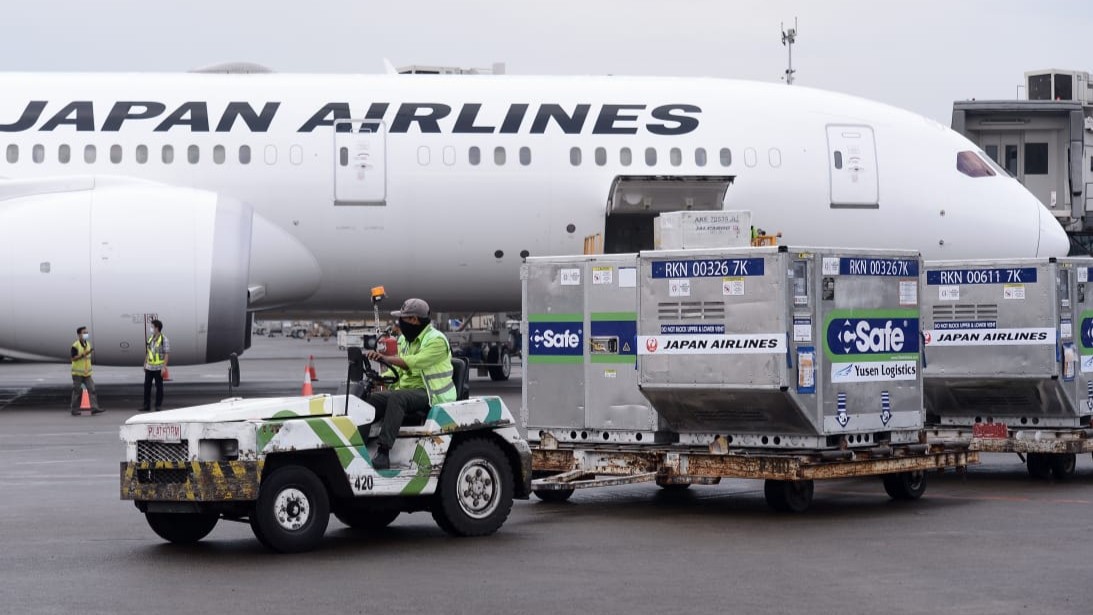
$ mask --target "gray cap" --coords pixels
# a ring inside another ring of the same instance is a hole
[[[424,300],[416,298],[410,298],[404,302],[400,310],[390,312],[394,317],[399,318],[405,316],[414,316],[423,319],[427,319],[430,313],[430,309],[428,305]]]

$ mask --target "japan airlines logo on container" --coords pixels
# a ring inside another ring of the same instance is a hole
[[[654,337],[649,337],[645,343],[646,351],[651,354],[656,352],[658,345],[658,340]]]

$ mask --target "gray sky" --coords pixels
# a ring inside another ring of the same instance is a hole
[[[0,71],[180,71],[230,60],[255,61],[282,72],[381,73],[385,56],[394,64],[435,64],[486,67],[503,60],[510,74],[606,74],[706,76],[778,81],[785,69],[786,53],[780,42],[780,22],[799,18],[799,40],[793,51],[798,84],[855,94],[910,109],[949,125],[953,99],[1015,98],[1025,70],[1047,68],[1093,70],[1093,0],[755,0],[385,0],[188,0],[180,3],[161,0],[9,0],[0,23]]]

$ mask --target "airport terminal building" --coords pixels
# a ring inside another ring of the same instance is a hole
[[[1027,72],[1024,77],[1028,100],[972,100],[954,102],[951,127],[977,144],[1001,167],[1024,184],[1060,221],[1074,240],[1089,252],[1093,251],[1093,88],[1088,72],[1049,69]]]

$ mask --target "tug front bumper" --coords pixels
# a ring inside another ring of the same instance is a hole
[[[257,500],[263,463],[259,461],[216,461],[162,462],[121,462],[121,500],[172,502],[217,502],[252,501]]]

